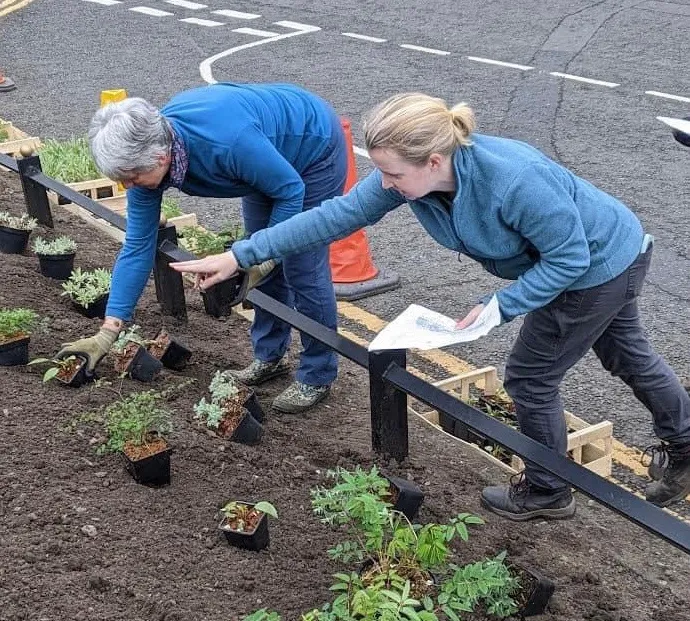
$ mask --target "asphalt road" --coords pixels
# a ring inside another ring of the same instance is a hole
[[[0,62],[20,88],[0,98],[0,115],[41,137],[61,137],[84,132],[103,89],[120,88],[161,105],[176,91],[212,80],[297,82],[329,99],[340,113],[352,119],[356,145],[361,145],[361,117],[371,106],[396,91],[420,90],[474,106],[481,131],[526,140],[630,205],[656,239],[655,259],[640,306],[654,345],[681,375],[690,375],[690,258],[687,250],[690,152],[674,142],[656,115],[681,117],[690,113],[690,44],[690,0],[667,2],[611,0],[601,2],[565,1],[412,1],[230,2],[226,0],[36,0],[26,8],[0,19]],[[402,289],[357,303],[388,321],[414,301],[452,316],[461,316],[484,294],[503,285],[465,258],[462,262],[428,238],[405,207],[368,231],[377,265],[401,274]],[[641,448],[653,440],[649,415],[625,386],[602,371],[593,355],[586,358],[567,376],[563,393],[568,409],[593,422],[612,418],[616,437]],[[521,322],[515,321],[477,342],[449,350],[476,365],[502,366]],[[218,226],[238,213],[236,202],[184,198],[182,207],[197,212],[208,227]],[[367,159],[358,157],[360,175],[371,170]]]

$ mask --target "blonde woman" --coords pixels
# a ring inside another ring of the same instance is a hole
[[[234,244],[230,253],[175,265],[176,270],[197,273],[202,289],[231,276],[237,269],[340,239],[360,227],[376,223],[387,213],[407,202],[428,233],[443,246],[475,259],[491,273],[513,282],[484,298],[497,297],[504,322],[525,314],[524,322],[506,365],[505,388],[513,399],[522,433],[565,455],[567,434],[559,388],[563,375],[592,348],[608,371],[622,379],[652,414],[655,432],[662,442],[656,449],[665,467],[647,489],[647,500],[664,507],[690,494],[690,398],[671,369],[652,348],[642,328],[637,303],[652,254],[652,238],[644,232],[638,219],[626,206],[525,143],[476,133],[473,111],[463,103],[449,109],[442,100],[418,93],[405,93],[388,98],[371,112],[365,122],[365,143],[376,169],[345,196],[325,201],[321,206]],[[533,464],[527,464],[524,474],[509,485],[484,488],[482,504],[499,515],[514,520],[572,517],[576,503],[567,484]],[[483,308],[481,303],[457,323],[460,328],[471,324]]]

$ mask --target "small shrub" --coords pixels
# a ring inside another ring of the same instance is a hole
[[[161,210],[167,219],[169,219],[183,215],[183,213],[179,207],[179,202],[176,198],[164,196],[162,200],[161,206]]]
[[[208,402],[204,396],[194,407],[195,418],[204,421],[207,427],[214,429],[218,428],[221,421],[226,414],[226,407],[228,402],[237,400],[240,396],[241,391],[238,382],[232,375],[227,372],[217,371],[214,375],[209,386],[211,394],[211,402]]]
[[[0,126],[0,143],[6,142],[9,138],[9,133],[5,126]]]
[[[252,504],[235,501],[230,501],[224,505],[220,512],[223,516],[227,525],[236,531],[241,532],[248,530],[247,526],[255,525],[262,514],[266,514],[274,518],[278,518],[277,510],[270,502],[262,501]]]
[[[105,414],[107,441],[99,449],[99,453],[122,451],[126,445],[141,446],[149,442],[153,436],[164,438],[172,431],[172,421],[170,412],[161,405],[164,396],[154,391],[132,393],[117,400],[105,408]]]
[[[76,242],[67,236],[60,236],[51,241],[45,239],[41,237],[36,238],[33,243],[33,251],[38,255],[52,256],[63,255],[67,255],[76,252]]]
[[[145,340],[140,331],[141,329],[139,325],[134,324],[128,330],[121,331],[117,339],[111,349],[117,354],[123,354],[126,348],[129,343],[135,343],[145,348],[150,341]]]
[[[99,268],[92,271],[83,271],[79,268],[75,268],[67,281],[61,285],[64,290],[61,295],[67,296],[74,302],[86,308],[105,295],[110,292],[111,279],[112,275],[110,271],[103,268]]]
[[[0,343],[8,342],[12,340],[23,338],[30,335],[39,322],[39,317],[33,310],[24,308],[17,308],[11,309],[5,308],[0,311]]]
[[[49,366],[48,367],[43,376],[43,382],[45,383],[59,376],[64,379],[71,374],[76,372],[76,368],[80,362],[76,355],[71,355],[61,359],[43,358],[38,358],[31,361],[27,364],[32,365],[44,364]]]
[[[24,214],[20,216],[12,216],[9,212],[0,212],[0,225],[9,228],[26,231],[31,231],[38,225],[38,221],[27,214]]]
[[[232,236],[232,231],[229,229],[224,232],[216,233],[204,229],[198,226],[190,226],[181,228],[179,243],[184,248],[199,258],[203,258],[207,256],[223,253],[225,249],[225,245],[234,241],[236,238]]]
[[[65,141],[59,141],[51,139],[45,141],[38,151],[43,172],[48,176],[64,183],[73,183],[96,179],[102,177],[91,154],[87,138],[83,137],[73,137]]]

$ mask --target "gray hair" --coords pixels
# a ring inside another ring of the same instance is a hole
[[[367,116],[364,123],[365,147],[370,151],[376,148],[391,149],[404,159],[414,164],[425,164],[432,153],[439,153],[446,156],[451,156],[457,148],[470,145],[471,141],[470,136],[476,126],[474,114],[471,108],[464,103],[458,104],[449,109],[444,100],[420,93],[402,93],[389,98],[374,108]]]
[[[133,175],[151,170],[158,165],[160,156],[164,156],[169,153],[172,141],[172,134],[169,124],[159,110],[142,98],[128,98],[120,102],[110,104],[98,110],[92,119],[88,134],[91,151],[97,166],[105,176],[118,181],[124,180]]]

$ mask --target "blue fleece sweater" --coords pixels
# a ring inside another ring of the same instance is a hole
[[[190,162],[181,190],[189,195],[211,197],[239,197],[258,192],[275,200],[269,225],[283,221],[302,211],[305,189],[301,175],[325,154],[335,130],[340,131],[340,122],[334,111],[324,100],[296,86],[284,84],[251,85],[222,83],[183,92],[174,97],[161,111],[184,144]],[[127,191],[127,229],[123,247],[114,266],[111,292],[106,315],[129,320],[153,267],[162,194],[165,187],[164,183],[157,189],[133,188]]]
[[[587,288],[607,282],[622,273],[640,253],[644,232],[637,217],[622,203],[548,158],[533,147],[514,140],[474,134],[472,146],[459,148],[452,157],[458,189],[449,211],[432,194],[408,203],[426,231],[443,246],[473,258],[496,276],[515,281],[496,293],[503,319],[508,320],[546,305],[563,291]],[[237,242],[231,248],[241,266],[247,267],[272,257],[281,257],[334,241],[364,226],[373,224],[407,200],[396,191],[383,189],[380,171],[374,171],[344,196],[325,201],[321,206],[301,214],[278,226],[255,233],[250,239]]]

